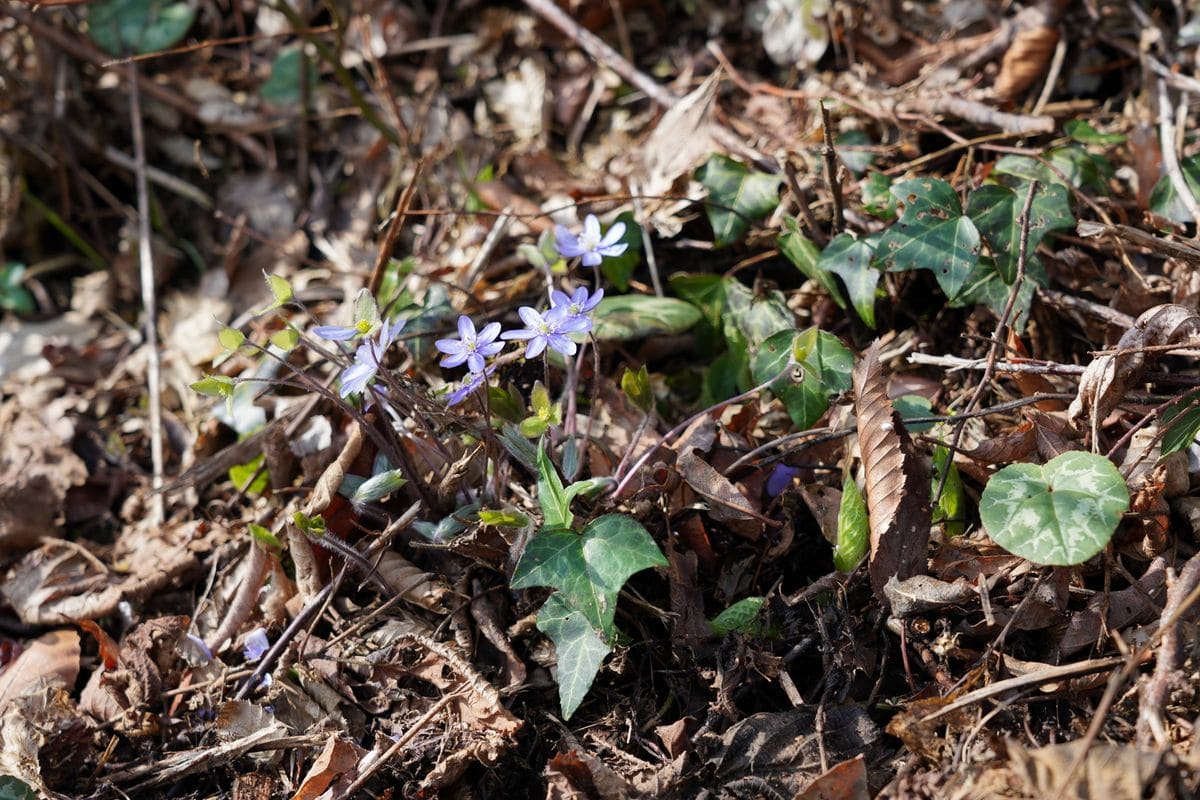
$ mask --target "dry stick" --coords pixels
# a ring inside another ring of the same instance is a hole
[[[1020,217],[1020,234],[1017,267],[1017,274],[1005,306],[994,332],[988,354],[984,374],[963,411],[969,413],[977,406],[995,375],[998,358],[1005,345],[1007,330],[1016,301],[1025,278],[1032,203],[1040,181],[1036,180],[1030,182]],[[965,418],[955,425],[951,448],[958,451],[966,422]],[[935,497],[940,499],[950,472],[947,468],[940,477]]]
[[[609,68],[661,107],[670,109],[680,98],[671,91],[640,71],[631,63],[597,36],[577,23],[551,0],[524,0],[525,4],[544,19],[572,39],[593,59]],[[757,166],[774,174],[780,171],[779,165],[771,158],[751,149],[732,131],[724,127],[713,125],[712,136],[718,143],[732,151],[749,157]]]
[[[1173,118],[1174,109],[1170,102],[1165,82],[1161,77],[1157,82],[1157,88],[1159,111],[1159,126],[1163,164],[1169,176],[1176,193],[1187,209],[1197,227],[1197,235],[1200,235],[1200,206],[1185,179],[1179,163],[1177,133]]]
[[[830,190],[833,207],[833,231],[835,235],[841,233],[845,228],[844,209],[841,181],[841,174],[836,151],[833,143],[830,112],[821,99],[820,106],[823,124],[823,134],[824,144],[821,151],[825,167],[825,177]]]
[[[818,226],[815,216],[812,210],[810,198],[799,182],[797,169],[791,160],[785,160],[783,165],[788,187],[792,194],[800,213],[804,220],[807,231],[817,244],[822,247],[827,243],[828,239]]]
[[[165,504],[161,489],[163,485],[163,448],[160,361],[158,348],[157,317],[153,257],[151,243],[150,218],[146,163],[145,142],[140,101],[140,91],[136,63],[130,63],[128,67],[130,114],[134,151],[138,214],[139,269],[142,300],[144,309],[148,358],[147,376],[149,399],[149,415],[153,497],[151,504],[152,523],[161,524],[165,518]]]
[[[1082,740],[1084,744],[1076,755],[1060,787],[1070,786],[1084,763],[1091,744],[1095,741],[1120,688],[1129,678],[1163,636],[1166,630],[1171,629],[1178,621],[1200,598],[1200,585],[1196,585],[1173,613],[1164,615],[1159,627],[1145,644],[1128,654],[1120,671],[1113,673]],[[1050,792],[1051,796],[1058,794],[1067,795],[1061,792]]]
[[[444,695],[401,736],[360,774],[353,782],[342,791],[335,795],[335,800],[342,800],[355,797],[372,776],[385,765],[422,730],[453,700],[465,692],[463,688]]]
[[[409,183],[399,197],[383,241],[377,253],[376,258],[367,287],[373,296],[377,293],[382,281],[384,273],[400,229],[408,214],[419,179],[427,163],[427,157],[423,156],[415,166]]]
[[[1044,374],[1079,375],[1087,369],[1080,365],[1061,364],[1050,362],[1035,362],[1031,363],[1019,362],[996,361],[993,367],[996,372]],[[915,352],[908,355],[908,363],[913,364],[945,367],[950,371],[967,370],[979,370],[987,368],[987,359],[971,358]]]
[[[1163,722],[1161,711],[1171,688],[1180,678],[1180,663],[1183,653],[1183,642],[1177,624],[1172,624],[1164,630],[1153,676],[1147,685],[1140,703],[1137,725],[1138,746],[1149,747],[1152,737],[1163,745],[1160,734]],[[1162,615],[1164,619],[1172,617],[1184,598],[1200,581],[1200,553],[1191,557],[1168,590],[1166,604]]]

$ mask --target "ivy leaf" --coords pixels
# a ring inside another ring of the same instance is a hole
[[[510,585],[514,589],[546,586],[559,589],[567,607],[581,612],[586,622],[608,641],[612,641],[614,630],[613,621],[618,593],[629,577],[638,571],[655,566],[666,566],[666,560],[645,528],[631,516],[618,514],[600,516],[587,525],[581,534],[562,529],[542,531],[529,542],[514,572]]]
[[[852,572],[866,555],[869,541],[869,519],[865,499],[854,478],[847,472],[843,481],[843,487],[837,522],[837,539],[833,555],[835,568],[842,572]]]
[[[705,206],[715,236],[715,246],[723,247],[740,240],[752,222],[763,218],[778,206],[780,177],[748,169],[744,164],[722,155],[714,154],[696,171],[696,178],[709,192],[709,202]]]
[[[561,711],[564,719],[569,720],[589,690],[604,659],[611,649],[579,610],[572,607],[559,591],[550,596],[537,614],[537,627],[553,641],[555,646]]]
[[[1036,179],[1047,184],[1061,184],[1064,178],[1074,187],[1100,195],[1109,195],[1107,181],[1115,175],[1111,164],[1102,156],[1091,153],[1083,147],[1076,144],[1047,151],[1044,158],[1054,169],[1036,159],[1025,156],[1007,155],[998,160],[993,169],[993,176],[1009,175],[1023,181]]]
[[[862,204],[867,213],[886,221],[890,221],[896,219],[898,202],[896,197],[890,191],[892,181],[885,175],[878,172],[871,172],[859,182]]]
[[[848,306],[841,288],[831,273],[818,265],[823,254],[816,244],[802,234],[798,222],[791,218],[785,218],[783,222],[786,231],[777,238],[777,246],[782,254],[807,277],[817,282],[834,300],[840,308],[844,309]]]
[[[967,212],[989,244],[1000,276],[1010,286],[1016,279],[1021,233],[1021,213],[1028,190],[1028,184],[1022,184],[1017,190],[998,184],[986,184],[972,193],[968,201]],[[1030,211],[1030,222],[1027,249],[1028,261],[1036,260],[1035,250],[1047,231],[1072,227],[1074,223],[1066,187],[1060,183],[1041,183],[1035,193]]]
[[[657,334],[678,334],[692,327],[701,317],[700,311],[690,303],[674,298],[663,298],[646,295],[622,295],[603,298],[595,310],[593,335],[599,340],[631,340]]]
[[[795,315],[788,307],[784,295],[776,289],[758,293],[731,278],[726,286],[723,316],[725,338],[731,345],[740,344],[750,350],[757,348],[771,336],[781,331],[795,329]]]
[[[843,233],[834,238],[821,254],[818,264],[818,269],[835,274],[841,278],[856,312],[862,321],[870,327],[875,329],[875,306],[878,283],[881,276],[879,271],[870,265],[875,249],[868,240],[856,238],[849,234]]]
[[[1001,547],[1034,563],[1048,565],[1078,565],[1100,552],[1107,545],[1129,504],[1129,493],[1124,479],[1111,461],[1100,455],[1073,451],[1062,454],[1044,465],[1016,464],[1005,467],[990,478],[979,503],[980,518],[990,537]]]
[[[1011,286],[1005,283],[990,256],[984,256],[971,271],[959,295],[947,304],[951,307],[963,307],[985,303],[998,317],[1002,314],[1011,292]],[[1012,325],[1019,332],[1028,320],[1028,313],[1036,287],[1047,285],[1047,276],[1040,260],[1027,263],[1027,273],[1013,308]]]
[[[794,422],[802,429],[810,428],[827,410],[831,396],[848,390],[852,384],[850,376],[854,360],[853,355],[837,337],[813,327],[802,332],[784,331],[771,336],[758,350],[754,357],[751,367],[754,380],[760,384],[779,373],[793,356],[803,374],[798,383],[789,374],[782,375],[771,388],[784,404]]]
[[[751,635],[758,633],[760,626],[756,623],[766,598],[759,596],[745,598],[724,610],[716,617],[709,621],[709,626],[715,636],[723,636],[731,631],[735,631]]]
[[[1164,175],[1155,185],[1150,195],[1149,206],[1151,211],[1174,222],[1190,223],[1194,220],[1176,191],[1173,183],[1168,175]],[[1180,167],[1186,184],[1195,196],[1200,197],[1200,155],[1181,160]]]
[[[164,50],[174,45],[187,33],[195,17],[195,9],[187,2],[165,2],[161,0],[102,0],[90,6],[88,13],[88,34],[97,45],[112,55],[119,56],[129,53],[142,54]]]
[[[979,233],[971,219],[963,215],[958,198],[950,184],[937,179],[920,178],[900,182],[891,187],[892,194],[906,205],[901,219],[884,234],[877,249],[877,256],[893,271],[931,269],[948,300],[958,294],[971,270],[979,260],[980,246]]]

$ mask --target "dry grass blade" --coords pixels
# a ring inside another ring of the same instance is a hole
[[[878,357],[879,345],[877,341],[866,351],[853,374],[859,443],[865,471],[870,530],[869,574],[876,595],[885,602],[884,586],[893,577],[902,580],[926,572],[926,556],[931,520],[931,510],[929,501],[930,477],[925,467],[914,454],[912,442],[888,397]]]

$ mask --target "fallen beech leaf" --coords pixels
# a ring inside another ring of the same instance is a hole
[[[879,344],[877,340],[864,354],[853,374],[859,443],[865,472],[867,501],[870,521],[870,542],[869,573],[877,598],[887,600],[884,588],[890,579],[903,580],[926,571],[928,540],[931,526],[930,479],[927,469],[913,451],[912,442],[888,398],[878,358]]]
[[[320,795],[338,778],[355,769],[363,750],[352,742],[342,739],[335,733],[331,733],[321,753],[313,763],[291,800],[314,800]]]
[[[59,630],[45,634],[34,641],[0,673],[0,716],[7,711],[11,703],[27,689],[39,683],[58,683],[67,687],[73,687],[80,671],[80,642],[78,633],[71,630]]]
[[[860,754],[853,758],[835,765],[813,780],[805,789],[795,796],[794,800],[867,800],[870,796],[864,755]]]
[[[1036,438],[1033,424],[1025,423],[1017,430],[987,439],[965,454],[976,461],[986,464],[1009,463],[1025,460],[1034,452],[1036,445]]]
[[[699,494],[709,500],[709,513],[712,518],[725,523],[739,535],[752,541],[757,540],[762,532],[762,515],[738,488],[713,467],[697,455],[695,449],[689,448],[678,455],[676,465],[683,480]]]
[[[1120,352],[1099,357],[1088,365],[1081,377],[1077,396],[1068,409],[1069,418],[1076,422],[1089,414],[1094,435],[1100,423],[1120,402],[1159,354],[1145,352],[1146,347],[1185,343],[1200,336],[1200,317],[1192,310],[1181,305],[1163,304],[1150,309],[1139,316],[1132,326],[1120,339],[1115,349]]]

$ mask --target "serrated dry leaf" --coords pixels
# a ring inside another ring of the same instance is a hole
[[[1069,419],[1077,422],[1086,415],[1090,416],[1093,433],[1098,429],[1100,423],[1119,403],[1159,355],[1155,352],[1145,353],[1145,348],[1154,346],[1184,344],[1200,337],[1200,317],[1192,310],[1176,304],[1163,304],[1150,309],[1139,316],[1132,327],[1121,337],[1115,349],[1119,352],[1099,357],[1088,365],[1081,377],[1077,396],[1068,409]]]
[[[877,340],[864,354],[853,374],[859,443],[865,472],[870,528],[869,575],[877,597],[887,602],[884,588],[891,577],[901,581],[926,571],[928,540],[931,526],[930,479],[926,465],[915,455],[912,442],[888,398],[879,360],[879,344]]]

